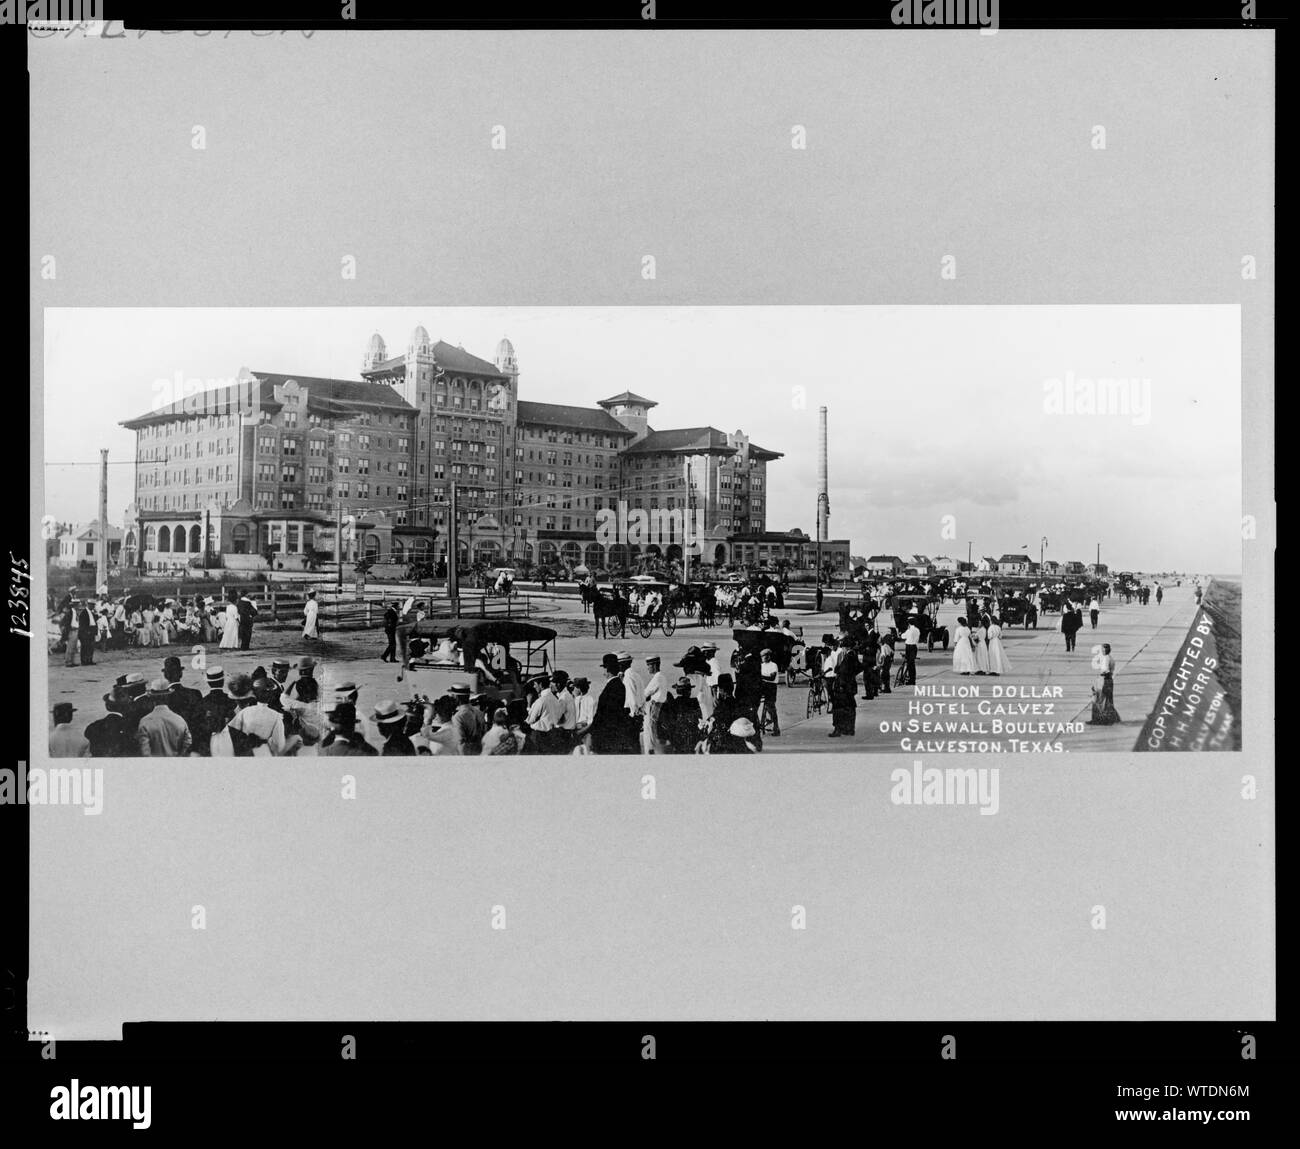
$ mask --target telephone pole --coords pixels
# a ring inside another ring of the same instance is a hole
[[[97,573],[96,592],[107,585],[108,577],[108,552],[107,515],[108,449],[101,449],[101,469],[99,493],[99,549],[97,555]]]
[[[336,583],[337,590],[341,595],[343,578],[342,565],[342,510],[341,497],[337,493],[336,487],[336,522],[335,543]]]
[[[687,586],[690,581],[690,539],[693,526],[694,493],[692,483],[691,461],[690,456],[686,456],[686,503],[687,507],[685,517],[682,548],[683,562],[683,572],[682,585]]]
[[[458,484],[453,480],[449,487],[450,500],[448,525],[447,580],[448,597],[453,617],[459,617],[458,548],[459,544],[458,517]]]

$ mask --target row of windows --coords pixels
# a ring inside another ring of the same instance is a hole
[[[137,462],[168,462],[174,459],[191,459],[191,444],[187,442],[173,446],[164,445],[140,449],[137,453]],[[215,439],[207,442],[207,453],[212,454],[234,454],[234,437],[228,437],[224,439]],[[205,444],[203,440],[193,444],[193,457],[203,457]]]
[[[582,444],[610,449],[617,449],[623,437],[589,432],[562,431],[556,428],[521,424],[516,430],[516,439],[539,441],[569,445]],[[629,430],[627,437],[632,436]]]
[[[141,439],[155,439],[170,438],[174,435],[182,435],[195,434],[201,431],[234,428],[239,418],[236,413],[191,416],[164,423],[149,424],[137,429]]]
[[[227,463],[224,467],[220,466],[202,468],[178,470],[169,472],[152,471],[140,474],[140,487],[154,487],[173,484],[188,486],[192,484],[228,482],[233,482],[233,465]]]

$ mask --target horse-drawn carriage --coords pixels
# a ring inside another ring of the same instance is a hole
[[[950,638],[948,628],[938,622],[939,602],[928,595],[904,594],[894,594],[891,599],[895,625],[900,634],[906,630],[915,615],[921,640],[926,643],[928,651],[933,651],[936,642],[941,642],[944,650],[948,649]]]
[[[668,638],[675,632],[677,617],[683,607],[678,594],[680,586],[646,576],[637,576],[627,580],[621,580],[615,584],[616,592],[621,589],[630,606],[628,620],[639,632],[642,638],[648,638],[657,627]]]
[[[735,628],[732,633],[738,649],[731,656],[732,668],[738,667],[742,658],[747,654],[761,655],[762,650],[769,649],[772,654],[772,660],[783,675],[789,671],[796,648],[805,646],[803,640],[797,636],[773,629],[761,629]]]
[[[525,697],[527,683],[532,677],[549,672],[556,662],[555,630],[524,621],[500,619],[450,619],[421,619],[397,627],[401,655],[399,677],[408,670],[420,672],[421,684],[433,698],[447,693],[454,684],[467,683],[472,693],[482,693],[504,704]],[[523,660],[511,655],[511,646],[522,647]],[[495,656],[489,655],[489,647],[496,647]]]

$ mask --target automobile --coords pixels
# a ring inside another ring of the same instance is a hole
[[[527,682],[539,674],[548,673],[556,665],[555,630],[529,622],[502,619],[426,618],[397,626],[402,668],[420,672],[420,686],[423,692],[435,698],[448,693],[454,684],[468,683],[472,693],[482,693],[504,704],[525,697]],[[489,643],[504,647],[506,668],[495,683],[477,665],[478,655]],[[459,659],[449,662],[436,661],[431,647],[446,637],[459,647]],[[522,649],[523,659],[511,655],[511,646]]]
[[[1016,595],[1001,599],[998,603],[998,617],[1003,625],[1022,625],[1025,629],[1038,627],[1038,609],[1029,597]]]
[[[907,629],[911,615],[919,615],[917,624],[922,640],[930,651],[934,650],[936,642],[941,642],[944,650],[948,649],[950,640],[948,628],[938,623],[939,602],[926,595],[904,594],[894,594],[891,599],[895,625],[901,635]]]

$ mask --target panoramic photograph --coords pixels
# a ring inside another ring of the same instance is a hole
[[[809,753],[955,754],[1241,749],[1241,394],[1239,312],[1235,306],[813,307],[48,309],[45,328],[44,605],[50,757],[603,755]]]

